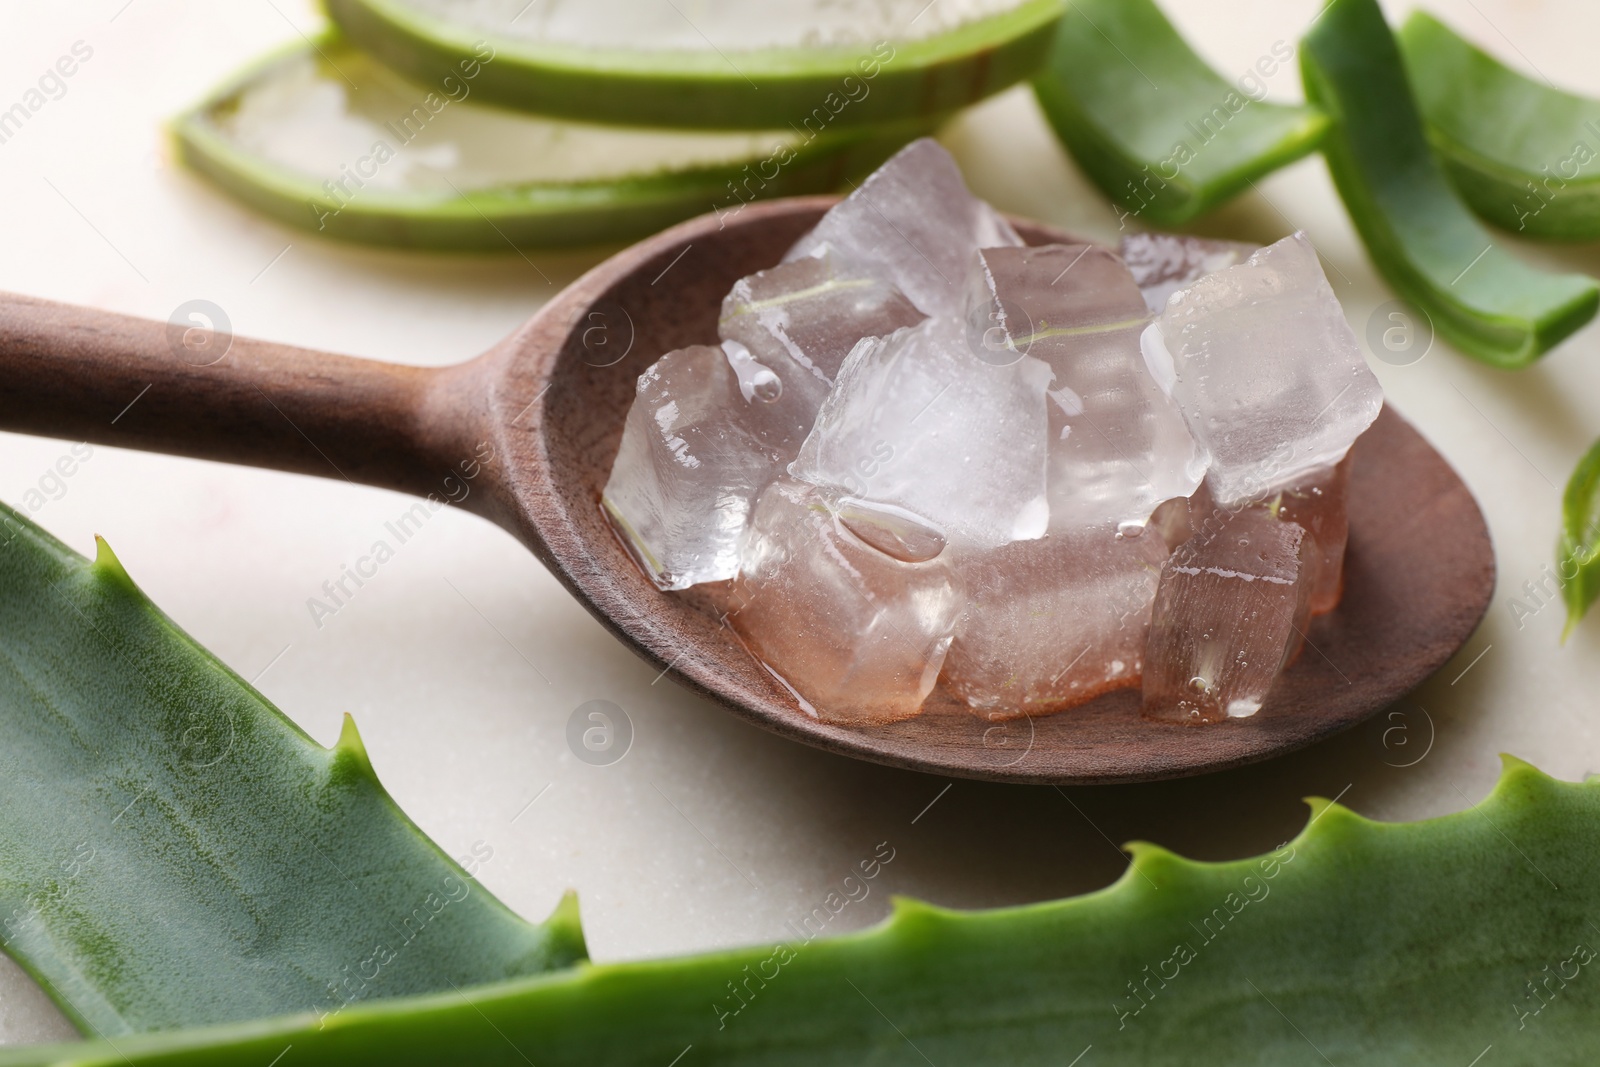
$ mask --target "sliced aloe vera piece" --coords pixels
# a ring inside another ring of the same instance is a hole
[[[962,107],[1030,76],[1043,60],[1062,0],[635,0],[326,0],[327,12],[351,39],[392,66],[428,85],[457,74],[461,61],[487,57],[476,87],[485,100],[536,112],[593,121],[702,128],[802,128],[811,133],[847,126],[934,117]]]
[[[956,913],[901,899],[887,923],[858,935],[649,962],[581,967],[571,972],[442,995],[352,1007],[334,1028],[319,1029],[305,1016],[120,1041],[0,1052],[0,1067],[64,1064],[134,1067],[265,1066],[291,1046],[283,1067],[359,1067],[397,1064],[502,1064],[508,1067],[666,1067],[674,1063],[749,1067],[856,1067],[860,1064],[1145,1067],[1362,1064],[1465,1067],[1488,1053],[1506,1064],[1584,1064],[1600,1057],[1597,915],[1600,911],[1600,783],[1562,784],[1510,759],[1495,792],[1473,810],[1418,823],[1378,824],[1324,801],[1298,838],[1264,857],[1225,863],[1194,863],[1150,845],[1134,845],[1132,866],[1115,886],[1080,898],[989,912]]]
[[[351,720],[331,751],[314,743],[243,681],[185,635],[142,594],[103,541],[92,564],[49,537],[17,513],[0,505],[0,878],[0,946],[35,977],[66,1014],[87,1033],[118,1040],[124,1034],[308,1011],[319,1019],[370,999],[445,990],[562,968],[585,955],[574,904],[569,901],[542,927],[516,917],[418,830],[380,786]],[[474,870],[493,855],[481,842],[463,862]]]
[[[242,74],[173,124],[180,158],[237,198],[280,221],[334,237],[372,243],[440,249],[550,247],[636,239],[674,222],[711,211],[733,212],[750,199],[832,189],[849,176],[868,171],[925,128],[920,124],[832,131],[811,139],[797,132],[691,132],[624,128],[571,122],[480,106],[476,91],[483,74],[469,78],[467,66],[435,90],[412,84],[334,35],[275,54]]]
[[[1252,181],[1312,151],[1325,131],[1326,119],[1313,108],[1263,102],[1264,78],[1292,60],[1292,50],[1263,57],[1261,68],[1239,83],[1228,83],[1196,55],[1152,0],[1075,0],[1059,25],[1047,68],[1034,79],[1034,90],[1049,120],[1080,166],[1111,198],[1148,223],[1177,226],[1207,212],[1245,189]]]
[[[1485,220],[1528,237],[1557,240],[1591,240],[1600,236],[1600,101],[1557,90],[1510,69],[1427,13],[1416,10],[1397,34],[1430,141],[1464,200]]]
[[[1562,639],[1569,635],[1600,594],[1600,441],[1596,441],[1576,466],[1564,490],[1562,531],[1558,547],[1558,574],[1567,608],[1567,620]]]
[[[1375,0],[1332,0],[1300,49],[1307,97],[1323,108],[1334,123],[1322,145],[1333,179],[1377,269],[1396,290],[1428,314],[1439,334],[1465,353],[1500,367],[1524,367],[1593,318],[1600,296],[1593,280],[1580,275],[1545,273],[1525,265],[1497,245],[1494,236],[1463,206],[1428,144],[1397,44]]]

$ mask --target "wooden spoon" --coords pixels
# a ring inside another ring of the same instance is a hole
[[[620,546],[598,506],[639,373],[667,350],[715,340],[721,298],[737,279],[773,264],[837,199],[810,197],[748,205],[736,215],[695,219],[616,254],[568,287],[514,334],[468,363],[436,369],[392,365],[237,338],[217,362],[204,366],[171,325],[17,296],[0,296],[0,428],[326,476],[452,501],[497,523],[524,541],[597,618],[648,661],[750,722],[817,747],[891,765],[967,777],[1031,783],[1111,783],[1183,776],[1258,761],[1328,737],[1391,704],[1445,663],[1473,631],[1488,606],[1494,583],[1494,559],[1484,520],[1466,486],[1414,429],[1388,409],[1355,446],[1345,596],[1338,611],[1313,621],[1306,649],[1255,716],[1197,728],[1141,721],[1136,690],[1113,693],[1064,714],[1001,723],[984,719],[936,693],[922,717],[890,727],[846,728],[810,719],[712,614],[654,588]],[[1042,225],[1018,220],[1019,231],[1033,244],[1073,240]],[[469,482],[463,470],[492,453]]]

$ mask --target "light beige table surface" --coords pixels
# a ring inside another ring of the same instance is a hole
[[[1108,884],[1125,864],[1114,842],[1146,838],[1196,857],[1225,858],[1272,847],[1299,829],[1305,794],[1332,796],[1375,818],[1411,818],[1464,809],[1486,794],[1505,750],[1569,779],[1600,768],[1594,695],[1600,686],[1600,618],[1560,649],[1561,609],[1524,594],[1552,557],[1561,484],[1600,426],[1600,335],[1591,327],[1533,369],[1513,375],[1477,366],[1441,345],[1411,367],[1373,364],[1390,398],[1460,469],[1488,513],[1501,569],[1500,589],[1483,629],[1402,711],[1305,753],[1239,772],[1167,785],[1078,791],[999,787],[889,770],[813,752],[740,723],[658,675],[614,640],[511,537],[469,514],[441,512],[344,608],[317,628],[305,603],[408,505],[399,495],[339,483],[100,448],[35,519],[82,552],[102,533],[155,602],[317,738],[331,743],[343,712],[355,713],[380,776],[405,810],[453,855],[482,840],[495,849],[480,878],[518,911],[541,918],[567,886],[579,890],[592,954],[605,960],[665,955],[778,938],[883,841],[896,855],[869,895],[834,920],[840,932],[881,919],[892,892],[963,908],[1035,901]],[[237,66],[319,24],[302,0],[80,0],[64,5],[2,0],[0,107],[8,106],[78,40],[94,50],[67,88],[0,149],[0,288],[162,319],[192,297],[219,303],[239,334],[424,365],[475,355],[528,317],[555,290],[517,256],[425,256],[338,246],[258,219],[171,164],[160,124]],[[1116,215],[1068,162],[1023,89],[976,109],[943,132],[978,192],[1003,208],[1100,238],[1116,237]],[[1284,170],[1203,224],[1204,232],[1266,241],[1306,228],[1358,333],[1389,295],[1366,261],[1318,158]],[[1600,6],[1573,0],[1432,0],[1431,7],[1495,52],[1565,85],[1600,95]],[[1321,0],[1166,0],[1181,28],[1223,72],[1242,73],[1279,41],[1294,43]],[[591,698],[617,702],[636,726],[632,751],[613,766],[586,766],[567,749],[567,717]],[[21,971],[0,957],[0,1043],[70,1037],[73,1031]],[[15,504],[68,448],[68,443],[0,434],[0,498]],[[597,253],[534,256],[557,286],[598,261]],[[1299,96],[1293,65],[1270,81],[1274,97]],[[1565,261],[1600,272],[1600,251],[1577,249]]]

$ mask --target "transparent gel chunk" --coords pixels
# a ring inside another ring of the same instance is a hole
[[[1318,615],[1333,611],[1341,599],[1343,588],[1344,559],[1348,540],[1348,520],[1347,503],[1352,457],[1347,455],[1340,463],[1310,473],[1282,491],[1273,499],[1280,518],[1295,523],[1305,529],[1313,542],[1316,568],[1310,603],[1311,615]]]
[[[949,566],[941,559],[912,563],[893,558],[857,537],[840,520],[829,494],[805,483],[782,477],[763,492],[755,509],[742,572],[735,581],[729,622],[752,653],[823,721],[842,724],[882,724],[915,716],[933,687],[947,655],[960,600]]]
[[[834,506],[836,517],[842,526],[863,541],[894,559],[908,563],[926,562],[937,558],[945,549],[948,541],[943,532],[922,517],[898,507],[845,497],[839,499]]]
[[[1045,362],[1053,372],[1049,393],[1049,501],[1053,524],[1071,530],[1106,522],[1131,528],[1143,525],[1160,502],[1191,493],[1204,476],[1205,460],[1174,400],[1148,372],[1138,339],[1151,318],[1127,268],[1110,252],[1090,245],[1054,245],[1040,247],[988,249],[979,253],[970,281],[967,319],[969,339],[983,357],[996,362],[1025,355]]]
[[[787,263],[749,276],[737,282],[723,302],[718,332],[725,342],[737,342],[781,379],[785,388],[808,404],[812,414],[819,408],[847,354],[864,337],[883,337],[901,327],[914,325],[925,317],[890,283],[870,276],[844,273],[833,255],[824,254]]]
[[[1248,507],[1200,529],[1173,553],[1162,570],[1143,665],[1143,714],[1150,719],[1197,724],[1252,715],[1260,709],[1281,669],[1300,646],[1307,623],[1316,566],[1313,543],[1300,525],[1277,518],[1268,507]]]
[[[936,142],[925,137],[909,144],[860,184],[852,194],[829,211],[812,231],[800,239],[785,256],[785,263],[831,251],[852,273],[871,274],[892,283],[920,310],[929,315],[960,316],[964,310],[964,288],[975,252],[982,248],[1022,245],[1021,239],[999,213],[970,193],[952,156]]]
[[[1382,407],[1382,390],[1366,363],[1308,240],[1298,233],[1256,253],[1243,263],[1211,273],[1176,294],[1140,340],[1154,375],[1171,377],[1173,393],[1196,439],[1211,454],[1209,485],[1219,504],[1231,509],[1338,462]]]
[[[662,589],[681,589],[699,583],[731,579],[738,571],[740,545],[756,495],[782,470],[806,434],[809,422],[799,404],[763,387],[772,376],[746,360],[738,369],[722,349],[699,345],[666,354],[641,375],[602,502],[620,536],[653,581]]]
[[[1028,356],[1002,367],[978,359],[968,348],[962,322],[932,318],[882,339],[863,340],[849,356],[789,472],[795,477],[861,500],[896,506],[922,517],[952,542],[990,548],[1043,535],[1049,519],[1046,484],[1048,366]]]
[[[1158,536],[1118,537],[1113,526],[1106,524],[1074,532],[1054,531],[1040,540],[1016,543],[991,552],[967,554],[957,562],[957,572],[968,597],[944,671],[944,685],[953,695],[992,718],[1037,714],[1075,706],[1112,690],[1139,685],[1153,602],[1167,548]]]
[[[1125,236],[1120,243],[1120,254],[1133,276],[1151,312],[1159,314],[1173,293],[1210,273],[1242,262],[1261,247],[1255,244],[1211,239],[1186,235],[1158,233],[1139,233]]]
[[[1161,538],[1170,551],[1189,539],[1192,533],[1190,498],[1176,498],[1164,502],[1153,512],[1148,524],[1149,531]]]
[[[1198,533],[1207,534],[1214,531],[1231,513],[1217,507],[1205,481],[1188,496],[1164,501],[1152,515],[1149,525],[1150,529],[1161,536],[1170,551],[1176,551],[1180,546]]]

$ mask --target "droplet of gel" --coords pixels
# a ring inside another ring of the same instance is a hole
[[[783,388],[782,382],[776,373],[763,366],[750,383],[750,392],[756,400],[766,403],[773,403],[781,397]]]
[[[721,346],[731,367],[737,376],[741,393],[746,402],[774,403],[782,396],[783,384],[777,373],[755,359],[747,347],[737,341],[727,340]]]
[[[1117,525],[1116,536],[1121,539],[1132,539],[1137,538],[1145,531],[1146,522],[1131,520],[1124,520]]]
[[[838,501],[835,512],[839,525],[867,544],[888,556],[905,563],[923,563],[937,558],[947,545],[945,535],[925,519],[906,509],[847,497]]]

